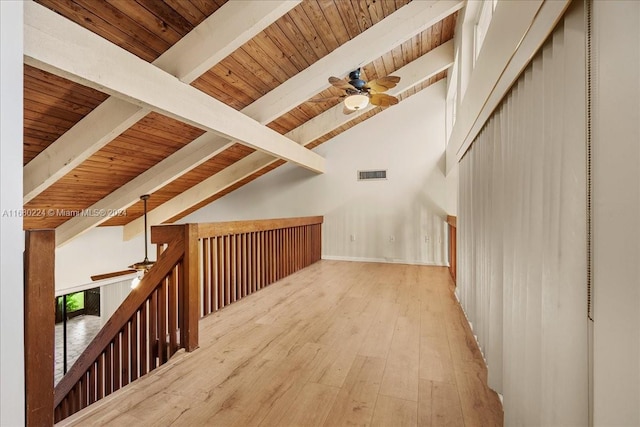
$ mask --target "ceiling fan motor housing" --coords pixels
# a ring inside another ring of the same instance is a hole
[[[360,68],[358,68],[350,73],[349,76],[350,79],[349,83],[357,89],[361,91],[363,90],[366,84],[365,80],[360,79]]]

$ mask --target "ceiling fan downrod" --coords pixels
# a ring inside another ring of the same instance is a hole
[[[146,194],[139,197],[143,201],[144,207],[144,254],[145,252],[144,261],[136,263],[129,267],[136,270],[145,272],[148,271],[155,262],[148,259],[148,244],[147,246],[148,238],[148,234],[147,211],[147,201],[150,197],[150,195]]]

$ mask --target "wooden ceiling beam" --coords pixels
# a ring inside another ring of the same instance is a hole
[[[317,173],[324,172],[324,161],[322,157],[199,90],[178,80],[173,76],[44,7],[28,1],[25,5],[24,45],[25,63],[109,94],[199,128],[239,142],[253,148],[294,163]]]
[[[344,77],[351,71],[375,60],[463,7],[465,2],[456,0],[425,1],[412,1],[354,38],[336,49],[254,102],[243,111],[248,115],[263,123],[269,123],[288,111],[327,88],[327,76]]]
[[[298,4],[302,0],[249,0],[240,2],[228,2],[154,61],[153,64],[176,77],[185,83],[190,83]],[[24,168],[24,203],[27,203],[147,114],[149,110],[115,97],[111,97],[89,114],[32,160]]]
[[[360,63],[377,59],[369,57],[375,53],[383,54],[423,30],[427,26],[439,21],[462,6],[462,2],[456,1],[425,2],[413,2],[399,10],[405,10],[400,18],[405,20],[409,16],[420,18],[411,20],[411,24],[402,24],[402,31],[398,31],[398,15],[394,20],[386,19],[377,24],[379,29],[365,31],[362,37],[372,37],[376,45],[374,50],[369,49],[363,56],[362,46],[367,44],[360,35],[328,55],[322,60],[334,63],[341,63],[344,59],[344,55],[353,55]],[[271,156],[253,152],[249,159],[232,166],[210,178],[203,186],[189,192],[184,198],[188,203],[193,200],[201,201],[243,178],[276,160]],[[449,42],[427,54],[398,71],[403,77],[400,88],[418,84],[450,66],[453,56],[453,43]],[[129,193],[132,201],[122,205],[124,198],[109,196],[89,208],[100,209],[106,206],[112,209],[123,209],[135,202],[139,194],[152,192],[151,188],[158,188],[168,184],[170,179],[162,184],[158,180],[167,175],[162,173],[165,167],[173,162],[185,164],[182,158],[188,151],[183,149],[168,158],[163,162],[147,171],[144,175],[149,177],[149,181],[141,180],[146,184],[142,187],[136,187],[137,179],[124,186],[117,192]],[[334,129],[359,115],[344,116],[341,106],[321,115],[306,126],[302,126],[290,133],[295,141],[305,144],[316,139],[303,135],[310,132],[323,132],[323,129]],[[264,124],[268,124],[272,117],[278,117],[290,110],[277,103],[273,91],[241,110],[242,112]],[[75,217],[57,228],[57,244],[61,245],[105,221],[105,219],[93,217]],[[164,209],[172,215],[157,215],[165,221],[181,211],[173,212],[180,207],[182,198],[178,195],[173,202],[175,206],[167,205]],[[125,238],[130,238],[143,231],[142,219],[125,228]],[[317,67],[313,65],[300,73],[302,80],[313,80],[318,73]],[[326,72],[317,82],[320,87],[316,93],[328,87]],[[298,93],[298,98],[290,101],[298,105],[308,99],[305,91]],[[333,117],[328,127],[315,126],[329,117]],[[199,192],[199,188],[208,189],[215,192],[203,198],[204,194]],[[218,144],[224,144],[224,139],[211,137]],[[386,33],[391,36],[382,38]],[[341,120],[340,124],[332,124]]]
[[[261,152],[254,152],[228,167],[147,213],[149,224],[160,224],[231,186],[276,161],[274,157]],[[396,95],[406,91],[420,84],[453,65],[454,57],[454,50],[453,41],[449,41],[415,60],[393,73],[401,78],[400,84],[387,92],[392,95]],[[342,103],[332,108],[288,133],[287,136],[297,141],[302,145],[306,145],[361,115],[366,114],[369,108],[346,115],[342,113]],[[124,240],[128,240],[143,232],[144,228],[143,218],[138,218],[123,227]],[[445,93],[443,80],[423,90],[433,91],[435,97]]]
[[[91,212],[111,212],[124,210],[138,202],[140,195],[152,193],[230,147],[233,143],[212,133],[205,133],[172,155],[168,157],[100,200],[87,209]],[[70,219],[56,228],[56,246],[58,247],[68,242],[74,238],[110,219],[108,215],[101,215],[85,216],[79,215]]]

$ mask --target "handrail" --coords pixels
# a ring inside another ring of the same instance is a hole
[[[265,231],[285,228],[305,226],[315,224],[322,224],[323,220],[323,216],[311,216],[307,217],[285,218],[275,219],[259,220],[206,223],[198,224],[198,238],[212,237],[261,231]]]
[[[111,317],[55,388],[54,393],[54,406],[56,410],[56,422],[66,417],[96,400],[96,396],[71,396],[71,400],[77,400],[69,403],[68,408],[60,409],[61,404],[80,384],[95,376],[96,362],[105,358],[102,356],[118,337],[149,299],[156,290],[164,283],[166,278],[172,275],[175,268],[183,258],[185,253],[184,234],[174,233],[173,237],[165,251],[159,256],[158,260],[141,281],[135,291],[130,293],[122,304]],[[118,388],[120,383],[119,378],[114,384],[96,392],[98,398],[108,394]],[[115,376],[121,374],[118,372],[110,372]],[[100,367],[102,371],[110,368]],[[123,342],[123,347],[128,344]],[[123,382],[128,383],[128,379]]]

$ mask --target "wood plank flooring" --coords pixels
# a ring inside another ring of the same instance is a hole
[[[467,322],[453,294],[453,286],[447,268],[390,264],[344,262],[323,260],[205,318],[200,321],[200,348],[191,353],[180,353],[158,370],[64,421],[62,425],[154,426],[343,426],[351,425],[394,426],[502,426],[502,409],[497,395],[486,386],[486,369]]]

